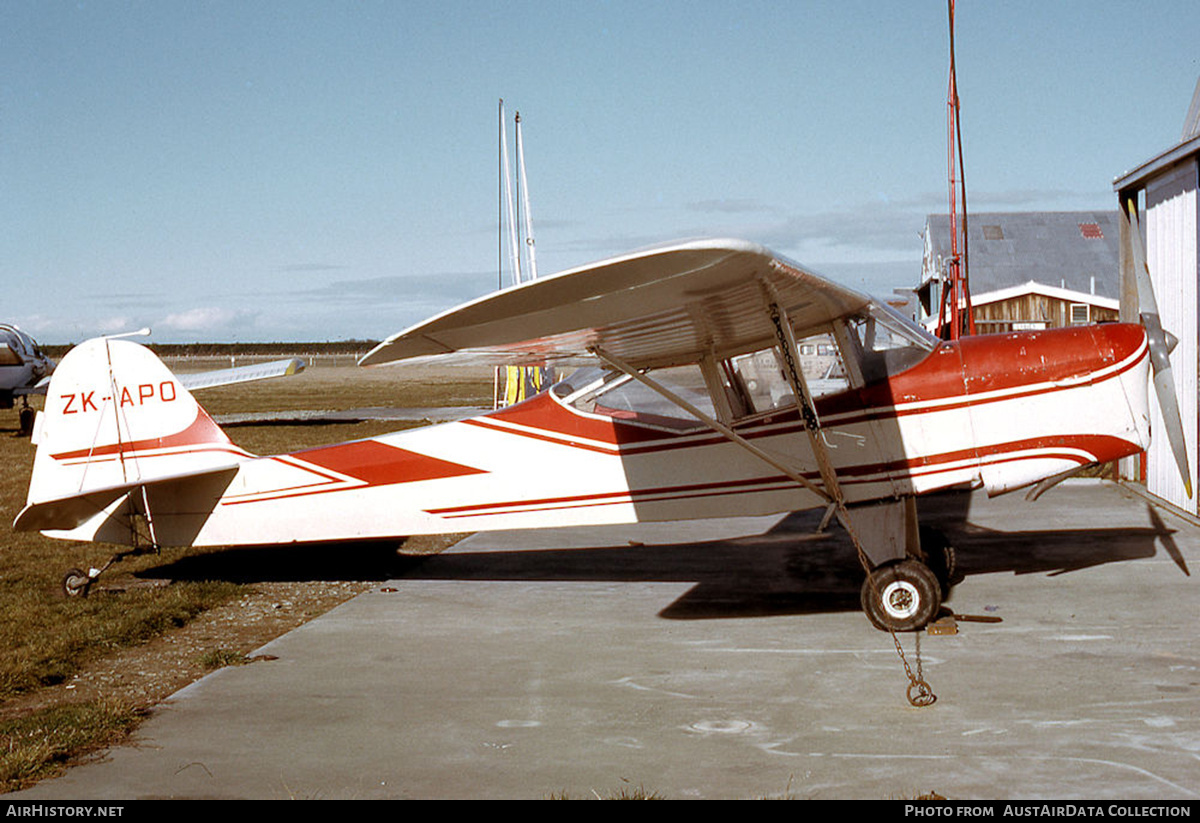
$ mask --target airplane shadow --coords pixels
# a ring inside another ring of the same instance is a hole
[[[398,553],[402,540],[318,544],[278,545],[239,547],[169,559],[172,549],[164,550],[164,562],[136,573],[138,578],[181,580],[219,580],[247,584],[263,582],[350,581],[383,581],[403,577],[426,558]]]
[[[659,545],[630,545],[564,549],[460,551],[422,557],[397,554],[397,542],[242,548],[187,557],[141,572],[142,577],[181,579],[222,579],[240,582],[326,580],[408,580],[642,582],[692,583],[688,590],[659,613],[666,619],[707,619],[858,611],[863,571],[851,542],[838,526],[818,535],[819,511],[792,514],[765,534],[717,541]],[[922,505],[922,522],[944,531],[957,552],[959,581],[972,575],[1001,572],[1055,576],[1107,564],[1152,557],[1160,544],[1185,574],[1189,572],[1169,530],[1148,505],[1150,526],[1140,527],[1000,532],[972,525],[962,502],[951,498]]]

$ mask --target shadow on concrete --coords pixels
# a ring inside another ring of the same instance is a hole
[[[384,581],[403,576],[425,558],[397,553],[402,540],[382,541],[237,547],[191,555],[171,559],[176,552],[170,549],[164,550],[164,562],[137,573],[137,577],[145,579],[198,580],[221,580],[239,583],[325,581]]]
[[[367,543],[239,548],[186,557],[142,572],[139,577],[181,579],[221,579],[239,582],[325,580],[385,581],[390,579],[627,582],[692,582],[694,586],[660,613],[667,619],[696,619],[858,611],[863,571],[851,542],[839,527],[817,535],[820,511],[794,513],[763,535],[707,542],[516,550],[456,551],[422,558],[398,554],[396,541]],[[1106,564],[1152,557],[1160,543],[1186,575],[1188,571],[1168,529],[1150,506],[1148,527],[1045,530],[1001,532],[972,524],[965,495],[949,495],[922,500],[922,522],[944,532],[957,553],[959,578],[992,572],[1057,575]]]
[[[1149,526],[1143,527],[1070,528],[1058,530],[1020,530],[1004,531],[981,527],[971,522],[968,495],[942,495],[922,499],[921,522],[941,530],[956,549],[960,574],[964,576],[999,572],[1057,575],[1110,563],[1153,557],[1158,544],[1185,574],[1190,574],[1173,537],[1175,531],[1167,527],[1152,505],[1145,504]]]

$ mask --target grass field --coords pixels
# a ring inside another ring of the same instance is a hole
[[[16,410],[0,412],[0,459],[8,469],[0,478],[0,517],[5,534],[0,550],[0,791],[10,791],[37,779],[73,755],[107,745],[136,724],[144,707],[109,701],[44,706],[34,713],[12,711],[14,700],[68,679],[91,660],[150,640],[245,592],[244,585],[228,580],[180,580],[160,587],[131,587],[102,595],[67,600],[60,591],[65,570],[101,565],[117,547],[50,540],[37,533],[14,532],[10,525],[24,503],[34,452],[30,440],[18,436]],[[295,377],[210,389],[196,395],[201,404],[213,415],[305,409],[342,410],[375,406],[416,406],[491,405],[493,377],[484,369],[366,368],[315,366]],[[244,425],[228,429],[229,436],[241,447],[258,454],[273,454],[380,434],[402,427],[391,421],[336,425]],[[122,574],[139,573],[165,562],[165,556],[146,555],[123,562]],[[172,561],[218,550],[171,550]],[[202,365],[217,369],[228,362]]]

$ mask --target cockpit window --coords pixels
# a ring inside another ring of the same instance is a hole
[[[884,305],[872,304],[860,315],[843,321],[848,334],[838,326],[797,341],[800,368],[809,391],[815,399],[858,386],[858,374],[867,383],[898,373],[918,363],[936,347],[938,339]],[[796,407],[796,397],[785,374],[778,348],[772,347],[707,364],[709,381],[699,364],[653,370],[648,376],[711,418],[728,422]],[[706,424],[664,396],[626,374],[597,366],[578,370],[552,388],[553,394],[567,405],[583,413],[676,430],[694,429]],[[722,405],[720,411],[715,410],[711,392],[716,392]]]
[[[640,424],[677,430],[696,428],[705,424],[657,392],[629,376],[615,371],[589,367],[575,372],[551,390],[568,405],[582,412]],[[699,367],[694,365],[654,370],[648,376],[710,417],[715,416],[712,402]]]
[[[20,363],[22,356],[31,356],[44,357],[34,339],[14,326],[5,325],[0,327],[0,347],[8,350],[4,356],[14,358]]]

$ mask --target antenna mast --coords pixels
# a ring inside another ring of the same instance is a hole
[[[960,120],[960,102],[957,89],[954,35],[955,0],[948,0],[950,59],[949,83],[947,105],[947,125],[949,200],[950,257],[946,260],[938,327],[940,336],[954,341],[964,334],[975,334],[975,326],[970,298],[967,265],[967,215],[965,178]],[[962,211],[961,229],[958,217],[956,188],[961,191]]]

